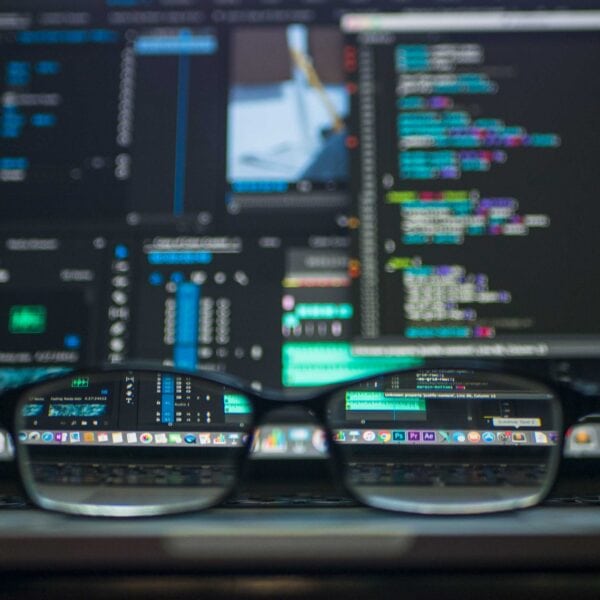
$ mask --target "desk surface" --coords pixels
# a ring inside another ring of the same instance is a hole
[[[549,508],[543,507],[498,515],[469,517],[441,517],[401,516],[362,508],[216,509],[196,514],[165,518],[116,520],[71,517],[30,510],[7,510],[0,512],[0,568],[6,570],[51,569],[62,570],[109,570],[113,569],[179,571],[187,569],[213,571],[217,570],[310,571],[360,568],[364,570],[408,568],[413,569],[476,569],[587,568],[600,567],[600,508]]]

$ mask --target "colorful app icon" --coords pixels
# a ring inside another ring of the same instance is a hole
[[[183,443],[183,439],[181,434],[179,433],[169,433],[168,436],[168,440],[169,444],[181,444]]]
[[[440,430],[439,429],[438,434],[439,439],[443,442],[449,442],[451,441],[451,437],[449,432],[444,430]]]
[[[346,442],[347,440],[347,436],[345,431],[343,430],[337,430],[334,434],[334,440],[337,442]]]
[[[41,436],[39,431],[31,431],[29,435],[29,440],[32,441],[39,441]]]
[[[196,444],[197,442],[197,440],[196,435],[192,434],[187,434],[186,436],[185,434],[184,440],[186,444]]]
[[[481,438],[483,442],[487,443],[491,443],[495,441],[495,434],[492,432],[488,431],[481,433]]]
[[[416,442],[421,440],[421,432],[415,431],[408,431],[408,441]]]
[[[112,435],[112,442],[116,444],[124,443],[123,442],[123,436],[122,432],[113,432]]]
[[[289,430],[288,434],[290,441],[308,441],[310,438],[310,429],[306,427],[294,427]]]
[[[85,443],[92,443],[95,441],[94,432],[85,431],[83,435],[83,439]]]
[[[516,443],[523,443],[527,442],[525,433],[521,432],[512,432],[512,441]]]
[[[20,441],[24,442],[27,441],[28,437],[29,437],[26,431],[20,431],[18,435]]]
[[[435,442],[436,440],[435,432],[431,431],[424,431],[422,435],[424,443],[425,442]]]
[[[263,452],[270,453],[279,453],[287,451],[287,439],[286,432],[282,429],[275,427],[271,429],[266,428],[260,431],[261,444],[260,448]]]
[[[497,432],[496,436],[498,441],[504,443],[509,442],[512,440],[512,436],[511,432]]]
[[[479,432],[475,431],[469,431],[467,437],[468,441],[472,443],[477,443],[481,441],[481,435]]]
[[[212,443],[215,445],[225,445],[226,443],[226,439],[224,434],[222,433],[218,433],[220,434],[215,434],[212,438]]]
[[[60,443],[63,442],[63,433],[61,432],[56,432],[54,435],[54,439],[55,441]]]
[[[126,435],[126,437],[127,443],[132,444],[138,443],[137,442],[137,434],[134,432],[128,432]]]
[[[198,440],[201,446],[202,445],[211,445],[211,437],[209,433],[199,433],[198,436]]]
[[[152,434],[148,432],[143,432],[145,433],[140,434],[139,439],[140,442],[144,444],[148,444],[152,442],[153,440],[153,436]]]
[[[160,444],[167,444],[168,440],[166,433],[156,433],[154,437],[155,437],[155,443]]]
[[[379,431],[378,434],[378,438],[381,442],[385,443],[389,443],[392,439],[392,435],[390,431]]]
[[[406,432],[404,431],[394,431],[393,434],[393,441],[396,442],[404,442],[406,439]]]
[[[70,435],[70,441],[73,443],[79,443],[81,440],[81,436],[80,432],[71,432]]]
[[[547,444],[548,442],[548,437],[544,432],[536,431],[534,434],[535,442],[539,444]]]
[[[41,437],[43,442],[53,442],[54,440],[54,434],[51,432],[44,432]]]
[[[466,442],[466,437],[465,433],[460,431],[457,431],[452,434],[452,439],[453,441],[458,443],[462,443]]]
[[[109,440],[109,436],[107,432],[98,432],[97,435],[97,441],[103,443],[108,442]]]
[[[365,442],[371,442],[375,441],[376,437],[376,433],[370,430],[368,430],[363,432],[362,437]]]
[[[593,440],[593,435],[592,437],[591,431],[583,428],[578,428],[575,433],[572,437],[573,442],[579,445],[587,445],[591,444]]]
[[[348,432],[349,439],[350,437],[350,442],[352,442],[357,443],[360,438],[360,431],[356,430],[352,430]]]

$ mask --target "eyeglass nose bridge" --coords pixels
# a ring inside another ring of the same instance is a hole
[[[267,410],[254,425],[253,439],[250,455],[271,458],[295,456],[299,458],[328,458],[330,454],[326,430],[318,418],[309,407],[304,404],[288,404],[281,407],[273,407]]]

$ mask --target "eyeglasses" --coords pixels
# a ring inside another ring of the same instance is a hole
[[[259,443],[266,451],[277,439],[260,439],[256,429],[283,409],[296,411],[322,428],[323,439],[341,486],[351,497],[368,506],[395,511],[428,514],[477,514],[532,506],[543,499],[553,484],[561,454],[562,422],[559,394],[553,387],[531,378],[492,370],[432,367],[384,374],[331,387],[311,394],[258,392],[242,382],[218,375],[200,375],[168,369],[122,369],[78,372],[32,385],[13,393],[2,409],[13,413],[12,429],[21,479],[29,496],[40,507],[72,514],[100,516],[147,516],[198,510],[216,506],[234,494],[246,459]]]

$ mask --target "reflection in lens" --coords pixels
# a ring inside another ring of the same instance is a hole
[[[333,431],[336,450],[344,465],[346,484],[351,491],[366,503],[380,508],[429,514],[463,514],[505,510],[533,505],[542,499],[553,481],[559,457],[558,434],[560,427],[559,404],[552,391],[536,382],[503,374],[465,370],[433,369],[407,372],[376,378],[350,387],[333,395],[329,405],[329,424]]]
[[[217,503],[232,490],[251,426],[251,407],[247,397],[238,392],[193,376],[161,372],[122,371],[68,377],[33,388],[21,402],[17,426],[19,433],[19,459],[25,482],[34,498],[44,507],[84,514],[123,516],[157,514],[208,507]]]

